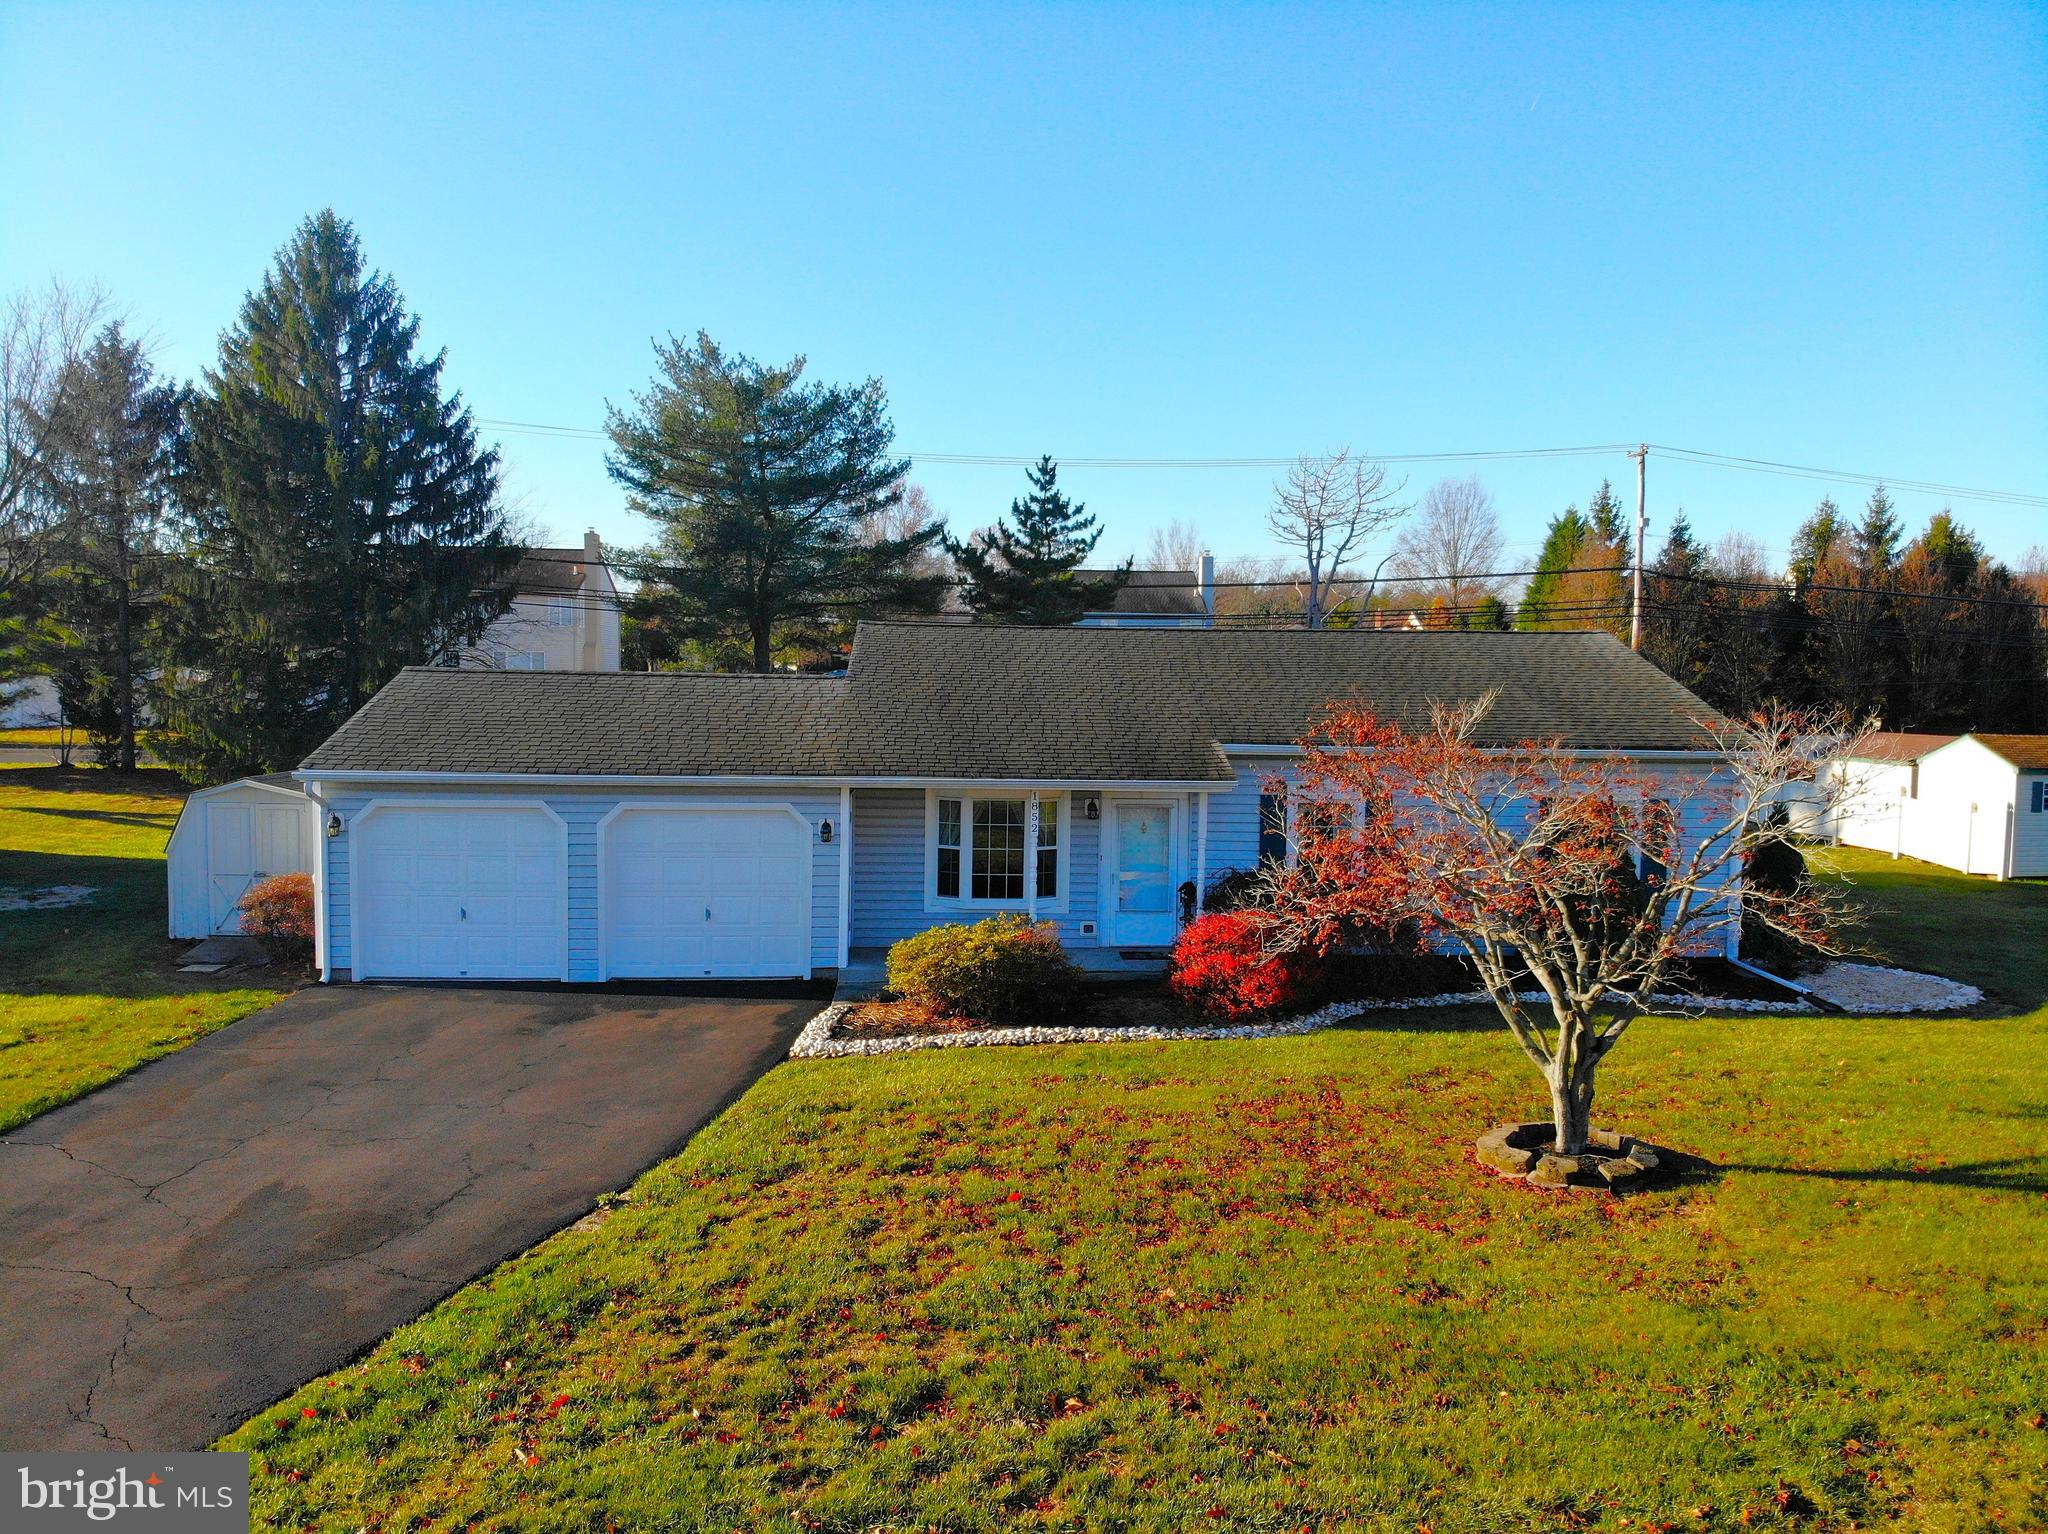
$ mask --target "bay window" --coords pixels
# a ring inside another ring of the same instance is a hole
[[[928,819],[930,848],[928,904],[1021,908],[1026,902],[1028,868],[1036,867],[1038,905],[1049,910],[1064,909],[1064,853],[1067,795],[1048,793],[1040,795],[1036,845],[1029,842],[1029,794],[1021,791],[936,791],[929,800]]]

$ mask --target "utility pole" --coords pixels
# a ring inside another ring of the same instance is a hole
[[[1640,651],[1642,639],[1642,589],[1647,521],[1646,514],[1645,487],[1647,444],[1640,444],[1629,456],[1635,460],[1637,471],[1637,509],[1630,645],[1632,650]]]

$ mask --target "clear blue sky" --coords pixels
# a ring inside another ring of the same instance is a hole
[[[324,204],[355,220],[372,261],[394,276],[479,417],[592,427],[651,372],[650,335],[700,328],[757,357],[805,353],[823,378],[883,377],[906,451],[1152,457],[1276,457],[1345,444],[1386,454],[1646,441],[2048,495],[2048,9],[2038,6],[1105,7],[120,7],[83,4],[0,8],[0,289],[58,275],[104,283],[172,372],[193,375],[293,224]],[[1196,520],[1220,555],[1270,551],[1262,520],[1271,470],[1090,470],[1066,476],[1109,526],[1104,552],[1135,549],[1168,517]],[[497,431],[512,493],[555,535],[645,536],[604,474],[601,443]],[[1651,460],[1652,541],[1677,503],[1707,535],[1741,527],[1777,551],[1826,484]],[[1619,457],[1478,465],[1523,555],[1551,513],[1630,467]],[[915,473],[959,527],[985,524],[1022,485],[1018,470],[924,464]],[[1956,499],[1956,510],[2008,558],[2048,539],[2048,511]],[[1916,525],[1942,497],[1899,495]],[[1464,469],[1414,464],[1412,485]]]

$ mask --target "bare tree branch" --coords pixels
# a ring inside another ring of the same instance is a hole
[[[1322,457],[1304,456],[1288,470],[1285,480],[1274,487],[1274,501],[1268,513],[1268,527],[1276,539],[1300,553],[1305,566],[1304,613],[1307,627],[1322,628],[1336,602],[1332,599],[1348,568],[1359,559],[1381,531],[1407,513],[1410,505],[1397,501],[1406,481],[1390,481],[1386,466],[1345,449]]]

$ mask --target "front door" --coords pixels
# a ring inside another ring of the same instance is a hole
[[[1109,917],[1111,942],[1118,947],[1163,947],[1172,944],[1177,934],[1173,803],[1163,800],[1114,799],[1110,801],[1113,870]]]

